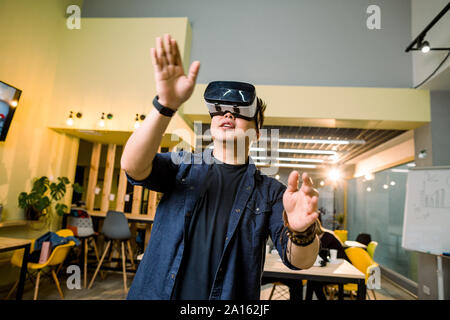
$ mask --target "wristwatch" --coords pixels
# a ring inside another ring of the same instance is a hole
[[[176,111],[167,107],[164,106],[160,104],[158,100],[158,96],[154,96],[156,97],[153,100],[153,104],[154,106],[159,112],[160,113],[165,116],[172,117],[173,115]]]

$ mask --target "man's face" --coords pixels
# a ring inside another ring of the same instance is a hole
[[[258,134],[256,132],[256,125],[254,120],[248,121],[244,119],[235,117],[229,111],[225,115],[221,116],[218,115],[213,117],[211,123],[211,135],[213,139],[222,142],[235,142],[241,140],[246,136],[250,137],[250,141],[255,140]]]

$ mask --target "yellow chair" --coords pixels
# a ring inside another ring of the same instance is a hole
[[[346,230],[334,230],[334,233],[341,241],[343,243],[348,240],[348,231]]]
[[[376,273],[374,272],[379,272],[379,267],[377,263],[373,261],[373,260],[367,252],[367,251],[361,248],[356,247],[352,247],[345,250],[345,251],[353,266],[354,266],[363,273],[365,274],[365,282],[367,286],[368,282],[373,280],[368,279]],[[351,298],[356,295],[357,289],[357,285],[352,283],[350,284],[344,284],[344,291],[351,291]],[[337,285],[331,285],[331,292],[330,299],[334,299],[334,294],[337,290]],[[375,290],[371,289],[373,295],[375,300],[376,300]],[[367,295],[370,300],[370,297],[367,289]]]
[[[375,250],[378,244],[376,241],[372,241],[367,245],[367,249],[366,249],[371,258],[374,259],[374,256]]]
[[[39,284],[41,273],[44,268],[49,267],[51,268],[51,273],[56,285],[59,294],[62,300],[64,296],[59,283],[55,269],[57,266],[61,267],[69,252],[75,245],[75,241],[70,241],[63,245],[56,246],[53,250],[49,258],[46,262],[42,264],[36,263],[28,263],[28,267],[29,273],[36,271],[37,273],[33,300],[36,300],[38,296]],[[12,264],[20,268],[22,265],[23,254],[24,254],[23,250],[16,250],[13,254],[11,261]],[[73,236],[73,232],[68,229],[63,229],[56,232],[59,236],[64,237]],[[7,300],[17,287],[19,281],[17,281],[6,298]],[[31,252],[33,251],[35,240],[32,240],[31,245]]]

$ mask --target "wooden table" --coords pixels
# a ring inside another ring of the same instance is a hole
[[[16,300],[21,300],[23,293],[25,281],[30,250],[31,240],[2,237],[0,237],[0,252],[10,251],[24,248],[24,253],[22,263],[18,287],[17,289]]]
[[[153,223],[153,218],[148,215],[142,214],[141,214],[124,213],[128,220],[135,222],[149,223]],[[95,217],[105,218],[107,213],[108,212],[104,212],[96,210],[90,210],[88,212],[90,216]]]
[[[329,263],[324,267],[314,266],[305,270],[291,270],[283,264],[278,254],[266,254],[266,257],[263,274],[263,278],[266,277],[282,279],[310,280],[331,283],[335,283],[339,285],[339,298],[343,299],[343,285],[347,283],[356,283],[358,287],[357,299],[364,300],[366,295],[365,275],[347,261],[342,259],[337,263],[333,264]]]
[[[367,246],[361,243],[360,242],[347,240],[347,241],[344,242],[345,246],[348,247],[357,247],[365,249],[367,248]]]

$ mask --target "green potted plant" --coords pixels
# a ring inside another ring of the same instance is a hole
[[[30,193],[22,192],[19,194],[18,201],[19,207],[24,209],[26,218],[29,220],[35,221],[39,220],[43,217],[48,217],[48,213],[52,208],[54,203],[55,204],[54,208],[56,213],[60,216],[62,216],[68,208],[68,206],[59,202],[64,196],[67,190],[67,185],[70,185],[70,180],[66,177],[58,177],[56,182],[52,182],[45,176],[43,176],[34,180],[32,189]],[[83,193],[83,188],[77,183],[71,185],[74,191],[78,193]]]
[[[345,218],[343,213],[341,213],[336,215],[335,220],[337,224],[337,229],[342,229],[344,226],[344,222]]]

